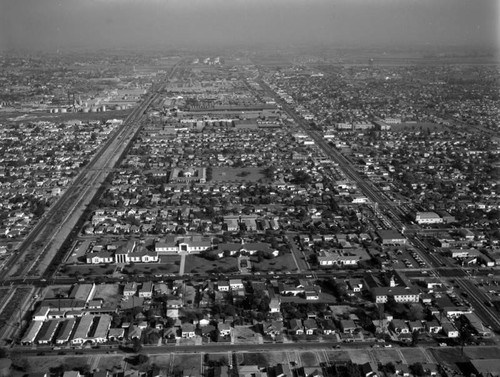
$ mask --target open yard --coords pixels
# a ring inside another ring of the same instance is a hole
[[[151,355],[149,360],[151,364],[155,364],[161,368],[167,368],[170,366],[171,358],[171,354],[165,353],[166,354],[155,355]]]
[[[94,296],[95,299],[102,299],[105,307],[111,307],[116,306],[119,302],[121,297],[120,290],[120,286],[116,284],[102,284],[96,286],[96,290]]]
[[[116,356],[102,355],[99,360],[97,367],[98,369],[103,370],[107,370],[120,369],[122,365],[122,360],[125,358],[122,356]]]
[[[366,350],[361,349],[359,350],[348,350],[349,355],[352,362],[356,364],[363,364],[371,361],[370,352],[372,351],[365,349]]]
[[[187,255],[186,260],[185,273],[220,273],[233,272],[238,271],[238,259],[233,257],[229,257],[223,258],[219,260],[214,261],[210,261],[206,259],[196,255]]]
[[[394,349],[387,349],[381,348],[383,349],[373,349],[372,353],[375,359],[379,362],[384,365],[390,362],[394,363],[395,364],[401,360],[399,353]]]
[[[266,357],[265,354],[261,353],[244,353],[243,355],[242,353],[242,358],[238,358],[238,361],[239,365],[257,365],[261,367],[264,367],[269,365]]]
[[[300,365],[306,367],[314,367],[319,366],[319,362],[315,352],[300,352]]]
[[[63,366],[66,370],[70,370],[73,368],[84,367],[89,364],[89,356],[65,356],[61,355],[52,357],[46,356],[30,356],[29,358],[21,357],[13,359],[13,365],[15,365],[23,368],[24,372],[19,374],[20,377],[26,373],[34,373],[42,371],[49,372],[51,368],[56,368]]]
[[[261,258],[260,264],[257,262],[259,258],[255,257],[251,257],[251,262],[253,267],[255,271],[272,271],[276,272],[281,271],[297,271],[297,266],[291,254],[286,254],[270,259]]]
[[[243,344],[259,344],[261,338],[260,334],[258,334],[248,326],[235,326],[233,330],[233,335],[234,343]]]
[[[247,167],[245,168],[231,168],[226,167],[222,168],[213,168],[212,175],[212,182],[229,182],[248,181],[255,182],[264,177],[264,176],[261,172],[262,168]]]
[[[189,375],[187,371],[191,370],[198,371],[200,374],[203,359],[200,354],[171,354],[172,359],[171,363],[173,371],[179,370],[178,371],[182,370],[185,372],[184,375]]]
[[[429,361],[425,354],[423,350],[419,348],[403,348],[402,347],[401,352],[406,361],[409,365],[419,362],[421,363],[425,363]]]
[[[350,356],[347,350],[333,350],[335,351],[328,350],[330,351],[326,351],[326,353],[330,362],[346,361],[350,361]]]

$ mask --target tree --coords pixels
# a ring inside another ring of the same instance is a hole
[[[425,373],[425,371],[421,363],[419,362],[412,364],[409,368],[412,374],[415,376],[419,377],[424,375]]]
[[[412,333],[412,340],[411,345],[413,346],[417,346],[419,341],[420,333],[418,330],[414,330]]]

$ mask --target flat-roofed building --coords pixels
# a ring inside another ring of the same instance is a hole
[[[354,266],[358,265],[359,262],[369,260],[370,257],[366,250],[360,248],[356,249],[335,249],[321,250],[318,254],[318,263],[322,266],[344,266],[349,265]]]
[[[382,229],[377,231],[377,233],[381,241],[382,245],[394,244],[395,245],[402,245],[406,244],[407,240],[399,231],[390,229],[388,230],[382,230]]]
[[[443,222],[443,220],[437,213],[433,212],[416,212],[415,217],[415,221],[419,224],[438,224]]]

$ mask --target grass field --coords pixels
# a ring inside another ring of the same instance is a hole
[[[108,356],[102,356],[99,360],[99,362],[97,368],[101,370],[111,370],[121,368],[123,357],[124,356],[110,356],[106,355]]]
[[[49,372],[50,368],[55,368],[64,365],[66,370],[70,370],[77,367],[82,367],[89,364],[89,360],[87,356],[74,357],[61,355],[61,356],[50,357],[48,356],[37,356],[26,358],[23,357],[13,360],[13,364],[19,366],[21,365],[25,367],[25,372],[28,373],[33,373],[42,371]],[[24,372],[19,375],[22,376]]]
[[[240,168],[229,168],[225,167],[223,168],[213,168],[212,173],[212,182],[239,182],[246,181],[255,182],[264,177],[264,176],[261,172],[262,168],[249,167],[238,169]]]
[[[410,365],[418,362],[423,363],[429,362],[427,358],[421,349],[417,348],[402,348],[401,352],[409,366]]]
[[[363,364],[371,361],[370,352],[372,351],[368,350],[365,350],[361,349],[359,350],[348,350],[349,356],[353,363],[359,364]]]
[[[241,365],[257,365],[260,367],[269,366],[268,361],[266,357],[263,353],[244,353],[242,362],[238,364]]]
[[[172,359],[172,366],[173,370],[182,370],[186,372],[186,370],[192,370],[201,372],[201,367],[202,359],[201,355],[193,354],[184,354],[186,355],[178,354],[171,355]],[[185,376],[190,374],[184,373]]]
[[[265,356],[267,360],[267,364],[269,365],[284,364],[288,363],[288,360],[285,352],[269,352],[265,354]]]
[[[317,358],[316,353],[312,352],[301,352],[300,355],[300,365],[306,367],[315,367],[319,365],[318,359]]]
[[[256,271],[294,271],[298,268],[291,254],[285,254],[272,259],[266,259],[262,258],[261,262],[257,264],[257,258],[251,258],[251,264],[255,267]]]
[[[238,261],[237,258],[232,257],[228,257],[215,261],[209,261],[203,258],[196,255],[187,255],[186,258],[185,273],[196,273],[219,272],[223,273],[226,272],[237,271],[237,265]]]
[[[350,356],[347,350],[340,350],[330,351],[330,350],[326,352],[328,357],[329,361],[333,362],[342,361],[348,361],[350,360]]]
[[[445,347],[447,348],[433,349],[431,351],[434,357],[438,363],[453,369],[458,370],[456,363],[458,363],[468,360],[462,353],[460,348],[455,348]]]
[[[235,326],[233,330],[233,338],[235,343],[242,344],[258,344],[261,337],[250,328],[246,326]]]
[[[158,365],[161,368],[167,368],[170,366],[171,358],[171,354],[167,354],[155,355],[151,355],[150,358],[150,363]]]
[[[394,363],[394,364],[400,361],[401,359],[397,351],[393,349],[373,349],[372,353],[375,359],[384,365],[390,362]]]

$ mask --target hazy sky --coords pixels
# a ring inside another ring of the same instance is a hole
[[[464,45],[499,46],[499,0],[0,0],[0,48],[61,49],[75,47],[97,48],[171,46],[188,47],[235,45],[242,43],[252,44],[303,43],[327,43],[333,45],[371,46],[376,45]]]

